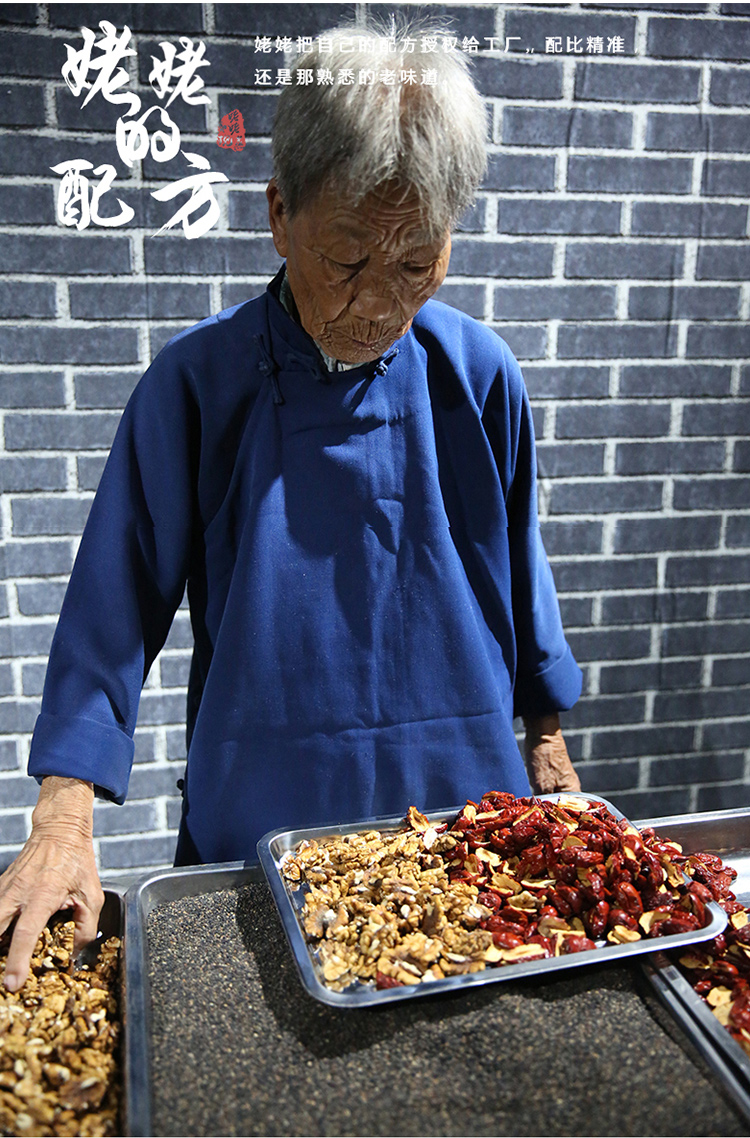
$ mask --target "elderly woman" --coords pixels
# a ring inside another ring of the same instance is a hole
[[[514,715],[526,722],[526,755],[537,790],[578,788],[556,716],[580,695],[580,673],[564,639],[552,578],[538,532],[532,419],[518,365],[502,340],[484,326],[431,298],[448,272],[451,228],[470,201],[484,171],[485,112],[459,53],[421,51],[421,36],[368,34],[366,45],[347,28],[329,33],[330,52],[311,52],[296,64],[317,76],[326,67],[334,81],[289,85],[281,95],[274,131],[274,176],[267,192],[273,241],[285,263],[262,297],[221,313],[172,339],[145,374],[124,414],[83,538],[52,649],[42,709],[34,735],[29,771],[43,781],[31,839],[2,882],[0,929],[19,914],[5,983],[19,987],[37,931],[56,907],[74,905],[80,941],[93,935],[101,895],[90,842],[93,793],[121,802],[126,796],[140,688],[163,643],[187,583],[195,643],[188,698],[188,756],[177,864],[252,858],[258,837],[271,830],[458,804],[493,787],[528,794],[529,782],[513,732]]]

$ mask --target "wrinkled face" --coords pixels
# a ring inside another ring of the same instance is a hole
[[[450,234],[448,230],[436,240],[426,232],[415,195],[393,187],[379,188],[354,207],[330,191],[321,192],[312,204],[292,218],[287,214],[274,179],[267,189],[270,222],[276,251],[287,260],[288,279],[304,328],[330,356],[356,365],[377,359],[393,342],[407,332],[417,311],[437,290],[446,276],[450,254]]]

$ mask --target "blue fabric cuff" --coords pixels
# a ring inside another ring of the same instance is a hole
[[[32,740],[28,768],[29,775],[38,778],[56,776],[81,779],[93,783],[115,802],[121,804],[125,800],[134,753],[134,744],[129,735],[119,729],[88,718],[58,716],[43,712],[37,719]]]
[[[582,684],[582,673],[573,656],[570,648],[566,645],[565,653],[541,672],[523,681],[517,681],[515,696],[514,716],[537,717],[559,711],[567,710],[575,704],[581,694]]]

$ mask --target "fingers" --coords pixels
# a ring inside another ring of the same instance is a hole
[[[8,990],[17,991],[22,987],[28,976],[31,957],[40,935],[52,916],[61,909],[73,908],[75,925],[74,944],[74,955],[97,937],[99,916],[104,902],[104,895],[97,879],[95,888],[91,888],[91,900],[72,897],[66,899],[64,893],[54,898],[41,892],[36,893],[27,906],[15,909],[19,914],[13,932],[6,963],[4,982]]]
[[[14,992],[19,990],[26,981],[29,971],[31,957],[39,937],[47,922],[56,908],[50,909],[46,906],[30,906],[20,913],[14,929],[6,963],[4,982],[7,989]]]
[[[16,917],[20,911],[19,907],[12,902],[7,901],[3,898],[0,902],[0,936],[5,932]]]
[[[568,768],[563,774],[560,779],[560,790],[567,792],[581,792],[581,785],[580,778],[569,760]]]
[[[525,751],[534,793],[577,792],[581,790],[580,780],[569,758],[561,731],[558,729],[553,735],[544,737],[533,742],[527,738]]]
[[[535,794],[547,794],[554,793],[557,788],[555,782],[555,780],[549,768],[546,764],[537,761],[533,763],[530,772],[530,780],[532,784],[532,788]]]
[[[0,932],[7,928],[13,919],[17,917],[6,962],[5,986],[12,991],[20,990],[28,975],[30,960],[39,937],[50,917],[62,907],[73,906],[76,929],[75,940],[79,946],[95,938],[103,897],[97,873],[92,838],[94,793],[92,784],[74,779],[47,777],[43,781],[32,817],[32,832],[22,851],[0,880]]]
[[[30,960],[40,935],[52,915],[63,908],[73,908],[75,923],[75,950],[96,937],[98,918],[103,902],[103,895],[97,872],[92,841],[75,834],[73,839],[63,843],[57,834],[51,836],[43,832],[43,827],[35,827],[22,852],[0,880],[0,932],[16,919],[6,963],[4,982],[9,991],[17,991],[22,987],[28,975]]]
[[[15,884],[15,879],[18,862],[7,869],[0,879],[0,935],[6,931],[18,916],[18,921],[14,930],[5,966],[4,983],[9,990],[16,991],[22,986],[28,973],[30,958],[38,936],[33,931],[34,918],[23,920],[23,905],[20,901]],[[14,953],[14,944],[18,936],[17,945]],[[42,928],[47,918],[43,918]],[[31,940],[31,948],[27,947]],[[19,936],[19,923],[21,927]]]
[[[84,903],[74,904],[75,933],[74,938],[74,955],[81,951],[87,944],[96,939],[98,931],[98,921],[104,902],[104,894],[100,886],[91,899]]]
[[[53,914],[64,908],[73,907],[75,924],[74,945],[74,955],[97,937],[99,916],[104,902],[104,895],[97,879],[97,888],[92,890],[91,901],[72,898],[45,901],[43,896],[38,895],[20,912],[14,928],[5,968],[4,982],[7,989],[14,992],[20,990],[28,977],[31,958],[40,935]]]
[[[35,860],[29,854],[30,842],[7,872],[2,883],[0,909],[3,915],[3,927],[7,928],[13,918],[17,917],[7,957],[4,980],[6,988],[15,992],[22,987],[28,975],[30,960],[40,935],[52,915],[60,909],[65,899],[66,893],[51,876],[40,872],[30,879],[30,868]]]

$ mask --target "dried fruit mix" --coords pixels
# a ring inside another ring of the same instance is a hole
[[[490,791],[478,803],[468,802],[451,825],[434,826],[413,806],[408,810],[405,829],[393,834],[372,830],[320,842],[305,841],[282,860],[281,871],[291,887],[306,886],[302,923],[328,987],[341,991],[354,982],[374,983],[380,988],[421,983],[496,966],[596,949],[599,940],[617,944],[699,929],[707,923],[702,885],[688,883],[674,859],[680,847],[652,836],[648,840],[624,820],[617,819],[603,804],[568,795],[551,802]]]
[[[718,855],[700,852],[675,859],[690,877],[705,902],[712,900],[718,902],[728,914],[729,921],[724,931],[710,941],[696,945],[682,953],[672,952],[673,961],[695,990],[708,1004],[716,1017],[748,1055],[750,1055],[750,910],[739,902],[730,888],[737,875],[736,871],[725,864]]]

